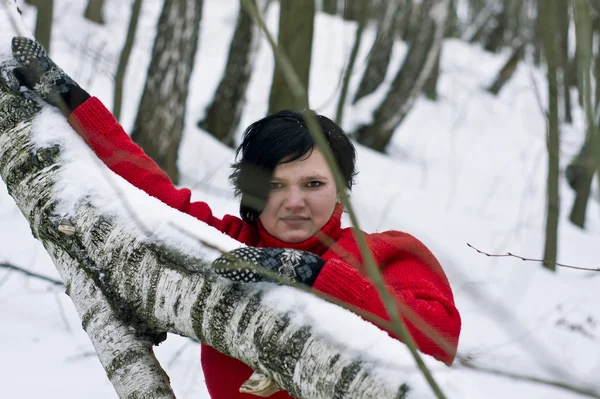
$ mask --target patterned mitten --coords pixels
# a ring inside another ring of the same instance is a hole
[[[15,58],[22,66],[14,69],[13,72],[22,85],[27,87],[38,95],[45,101],[50,104],[59,108],[67,117],[75,109],[90,97],[84,90],[59,67],[51,60],[42,46],[37,42],[25,37],[14,37],[12,40],[12,51]]]
[[[312,286],[325,263],[323,259],[309,252],[282,248],[268,248],[242,247],[227,253],[214,261],[213,266],[217,273],[233,281],[251,282],[264,281],[287,281],[296,282]],[[268,271],[274,272],[280,277],[279,279],[268,276]],[[261,272],[266,269],[267,273]]]

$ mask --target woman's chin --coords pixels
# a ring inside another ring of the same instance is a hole
[[[287,243],[294,244],[299,243],[306,240],[312,236],[307,232],[303,231],[294,231],[292,232],[286,232],[281,234],[281,237],[277,237],[281,240]]]

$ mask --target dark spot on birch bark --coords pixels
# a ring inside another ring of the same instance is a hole
[[[349,387],[352,382],[358,377],[358,374],[361,370],[361,362],[357,361],[353,361],[353,362],[343,368],[340,374],[340,377],[338,381],[335,385],[334,393],[333,399],[343,399],[348,392]],[[364,378],[364,374],[363,376],[358,378]]]
[[[246,306],[243,312],[237,327],[237,334],[243,334],[246,330],[249,324],[251,319],[256,313],[260,307],[260,303],[262,298],[262,292],[256,292],[249,298]]]
[[[206,337],[203,330],[204,313],[206,309],[207,300],[210,295],[212,291],[212,285],[215,281],[210,281],[207,279],[205,279],[197,299],[193,305],[191,310],[192,324],[194,330],[198,338],[202,343],[206,344]]]
[[[211,328],[210,343],[213,347],[221,352],[229,355],[230,353],[229,343],[225,336],[228,328],[230,328],[231,320],[238,303],[240,303],[247,292],[243,284],[237,283],[233,283],[224,292],[222,296],[218,307],[212,308]]]

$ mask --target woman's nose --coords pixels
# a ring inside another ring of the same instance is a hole
[[[304,207],[304,196],[301,190],[294,188],[290,188],[288,192],[286,197],[285,204],[286,208],[291,209],[296,209]]]

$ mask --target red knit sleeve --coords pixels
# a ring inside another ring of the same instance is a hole
[[[230,215],[225,216],[222,220],[214,216],[209,206],[204,202],[191,202],[191,191],[185,188],[177,190],[166,173],[136,144],[131,139],[114,117],[97,98],[91,97],[75,110],[69,118],[70,124],[83,138],[99,158],[114,172],[136,187],[172,207],[199,219],[242,242],[252,244],[254,234],[246,223],[240,219]]]
[[[448,365],[452,364],[456,353],[461,326],[461,318],[455,305],[453,295],[448,281],[440,265],[428,249],[419,241],[407,234],[392,231],[381,234],[375,234],[368,236],[370,247],[378,263],[388,290],[396,299],[400,314],[405,322],[420,351],[432,356]],[[356,267],[338,257],[333,257],[327,261],[313,286],[315,290],[331,295],[351,305],[371,313],[385,320],[390,320],[376,289],[367,277]],[[356,246],[348,249],[354,259],[361,259]]]

